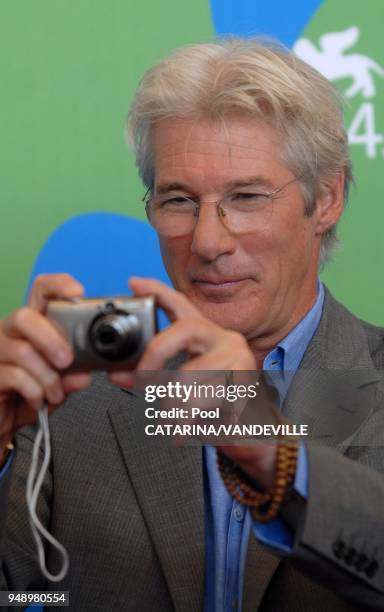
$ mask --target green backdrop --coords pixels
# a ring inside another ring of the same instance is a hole
[[[0,73],[2,77],[0,160],[1,175],[0,186],[1,224],[0,257],[1,317],[22,302],[34,259],[52,231],[65,220],[80,212],[93,211],[112,211],[144,218],[141,198],[143,194],[131,154],[124,144],[123,126],[131,97],[144,71],[173,48],[188,43],[210,39],[213,33],[207,0],[179,1],[79,0],[0,0]]]
[[[21,303],[34,259],[48,237],[62,222],[76,214],[87,211],[112,211],[144,218],[141,202],[142,188],[136,174],[133,158],[124,145],[123,125],[132,94],[144,70],[174,47],[191,42],[211,40],[214,35],[208,0],[181,1],[177,0],[34,0],[0,0],[0,54],[1,94],[0,185],[1,225],[0,256],[1,317]],[[384,79],[376,79],[376,95],[368,101],[358,95],[351,100],[346,114],[348,127],[354,123],[352,152],[358,187],[353,193],[341,229],[344,244],[335,263],[331,264],[323,276],[335,294],[357,314],[373,322],[383,324],[384,317],[381,263],[383,258],[383,145],[380,136],[384,131]],[[384,8],[383,2],[371,0],[370,11],[362,11],[361,2],[329,0],[324,3],[303,34],[317,44],[320,36],[332,30],[341,30],[358,23],[362,34],[354,49],[384,66],[384,48],[381,43]],[[344,91],[348,82],[348,78],[337,82]]]

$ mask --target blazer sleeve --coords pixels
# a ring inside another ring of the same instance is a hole
[[[347,457],[332,449],[322,446],[310,445],[308,449],[309,489],[305,510],[297,527],[294,548],[290,560],[296,567],[316,581],[333,590],[342,597],[365,609],[384,610],[384,476],[382,472],[384,459],[384,447],[374,446],[352,446]]]
[[[25,498],[26,480],[31,459],[33,440],[28,434],[20,433],[16,435],[15,454],[11,465],[0,481],[0,548],[2,564],[0,576],[0,590],[18,590],[22,591],[35,590],[46,590],[46,581],[40,571],[37,560],[36,545],[31,531]],[[37,511],[40,519],[45,526],[49,526],[50,506],[52,487],[52,477],[48,474],[42,488],[39,499]]]

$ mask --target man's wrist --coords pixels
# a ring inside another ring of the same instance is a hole
[[[0,445],[0,470],[5,465],[8,459],[10,454],[13,452],[14,448],[14,443],[11,441],[9,441],[5,443]]]
[[[269,522],[277,516],[284,501],[291,492],[291,488],[295,478],[299,449],[298,441],[294,439],[287,441],[280,441],[277,447],[275,462],[275,472],[273,485],[268,491],[259,491],[258,480],[254,481],[251,475],[245,471],[231,459],[221,452],[217,453],[219,472],[228,491],[237,502],[243,505],[248,506],[254,519],[261,522]]]
[[[268,491],[273,485],[275,477],[276,461],[276,456],[277,444],[267,443],[265,444],[252,447],[236,446],[218,446],[216,450],[223,452],[255,482],[265,491]]]

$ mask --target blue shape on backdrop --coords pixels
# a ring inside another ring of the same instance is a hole
[[[252,36],[253,35],[266,35],[275,37],[282,41],[286,46],[291,47],[321,5],[325,0],[298,0],[291,2],[284,0],[210,0],[213,23],[217,34],[228,34]]]
[[[38,274],[64,272],[71,274],[84,285],[87,297],[111,296],[131,294],[126,282],[131,275],[157,278],[170,285],[170,282],[161,259],[156,233],[148,223],[123,215],[102,212],[83,214],[72,218],[59,227],[48,239],[37,257],[32,271],[28,291],[33,280]],[[166,318],[160,315],[160,327],[164,326]]]

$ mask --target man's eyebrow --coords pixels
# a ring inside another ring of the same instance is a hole
[[[262,186],[266,188],[274,188],[275,186],[268,178],[260,176],[253,176],[251,177],[229,180],[223,184],[224,191],[230,191],[237,188],[241,188],[253,186]],[[177,191],[190,192],[195,191],[189,186],[181,182],[166,182],[164,183],[160,183],[156,189],[157,194],[163,194],[172,191]]]
[[[177,191],[190,192],[191,190],[187,185],[180,182],[168,182],[170,183],[164,182],[166,183],[161,183],[157,186],[156,191],[157,194],[162,194],[167,193],[171,191]]]
[[[266,177],[260,176],[254,176],[250,177],[230,180],[223,184],[226,191],[230,191],[234,189],[239,188],[254,186],[262,186],[268,188],[274,188],[275,186],[273,182]]]

